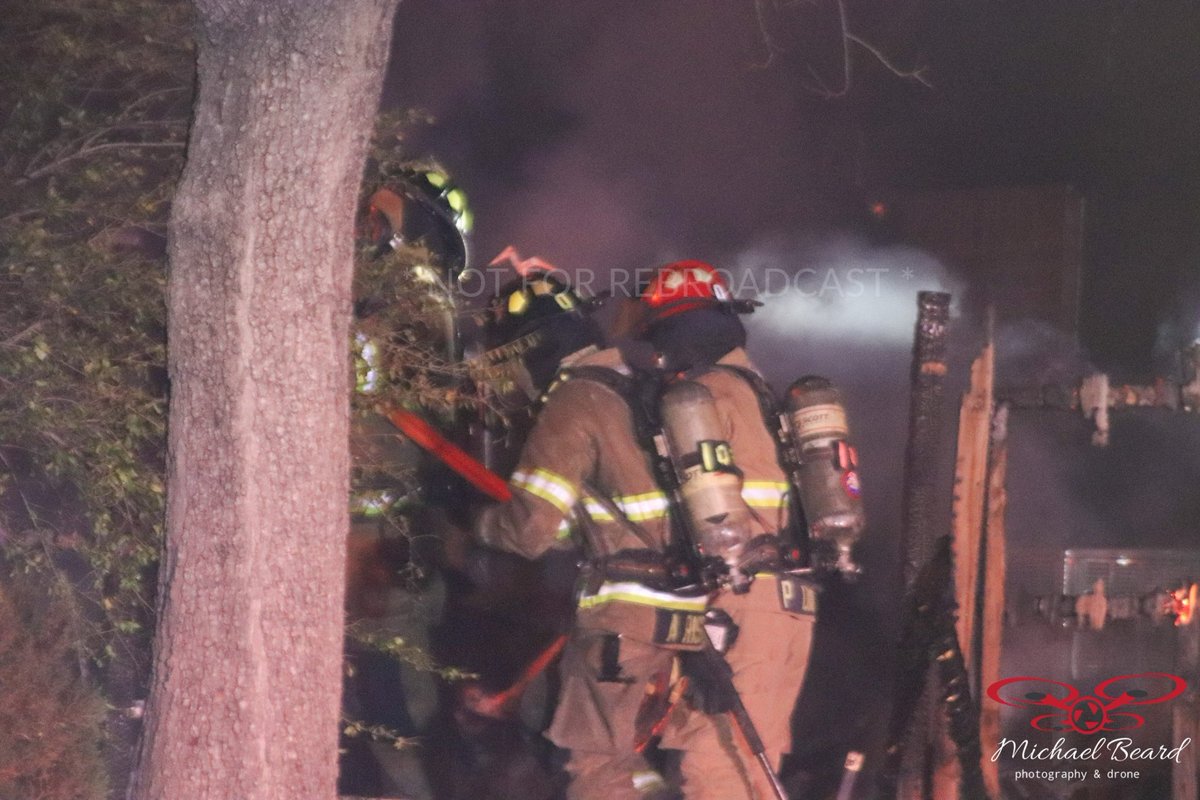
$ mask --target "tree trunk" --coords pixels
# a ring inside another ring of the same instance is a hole
[[[171,219],[169,313],[171,391],[167,539],[162,567],[154,674],[141,760],[130,794],[137,800],[304,800],[335,796],[348,476],[349,321],[356,191],[387,58],[395,0],[199,0],[198,90],[187,161]]]

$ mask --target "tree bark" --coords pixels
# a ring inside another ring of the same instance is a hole
[[[171,218],[169,312],[171,394],[167,534],[161,577],[154,675],[140,766],[129,795],[136,800],[291,800],[335,796],[348,480],[349,324],[355,196],[387,59],[395,0],[199,0],[198,94],[186,165]]]

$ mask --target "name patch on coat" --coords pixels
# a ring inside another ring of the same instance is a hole
[[[781,607],[785,610],[792,613],[808,615],[816,615],[818,604],[817,600],[818,590],[816,586],[803,578],[791,575],[777,575],[777,582]]]
[[[653,643],[658,645],[690,649],[699,649],[705,644],[707,635],[704,625],[705,617],[703,613],[659,608],[656,612]]]

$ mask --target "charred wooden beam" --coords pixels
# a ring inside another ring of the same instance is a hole
[[[946,357],[950,299],[949,293],[927,292],[918,294],[918,317],[915,335],[911,376],[909,430],[904,466],[904,484],[901,538],[905,585],[912,588],[920,567],[931,559],[938,536],[933,524],[936,512],[937,494],[938,456],[942,417],[942,400],[944,381],[947,372]]]
[[[885,766],[881,776],[882,796],[909,798],[987,797],[980,768],[978,722],[955,625],[955,612],[952,541],[949,531],[939,531],[937,483],[950,296],[944,293],[922,292],[918,297],[919,308],[913,354],[909,438],[906,453],[901,547],[904,560],[906,587],[896,694],[894,698]]]

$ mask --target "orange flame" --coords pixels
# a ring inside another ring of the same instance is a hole
[[[1175,626],[1189,625],[1193,618],[1196,605],[1198,588],[1195,583],[1169,592],[1170,602],[1167,611],[1176,615]]]

